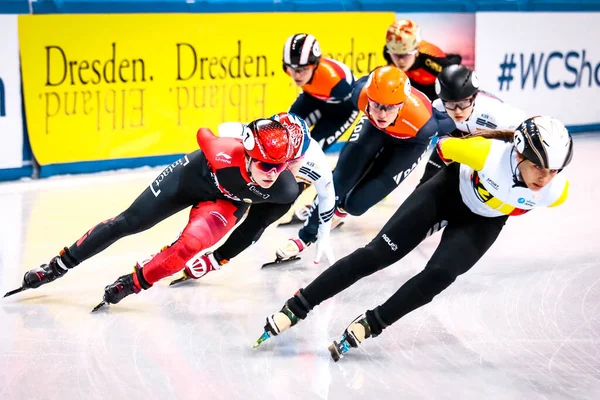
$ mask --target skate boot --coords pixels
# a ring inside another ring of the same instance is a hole
[[[286,303],[280,311],[267,318],[266,323],[264,327],[264,332],[262,336],[257,340],[253,346],[254,349],[259,346],[263,342],[272,336],[276,336],[286,330],[292,326],[296,325],[298,321],[298,317],[292,312]]]
[[[142,290],[135,285],[133,278],[133,274],[128,274],[118,278],[114,283],[105,287],[104,300],[108,303],[113,304],[117,304],[122,300],[129,295],[138,293]]]
[[[171,282],[169,286],[174,285],[190,279],[198,279],[210,272],[220,269],[222,265],[228,264],[228,260],[221,258],[218,253],[207,252],[198,258],[194,258],[187,262],[183,271],[183,276]]]
[[[34,289],[51,282],[61,277],[67,273],[69,269],[75,267],[78,263],[74,261],[72,257],[68,253],[68,249],[64,248],[56,257],[52,258],[48,264],[43,264],[39,267],[28,271],[24,274],[22,285],[21,287],[10,292],[6,293],[4,298],[28,289]]]
[[[281,247],[276,250],[276,258],[283,260],[289,260],[297,257],[299,253],[308,247],[312,243],[306,243],[298,237],[294,237],[296,238],[291,238]]]
[[[347,352],[352,348],[357,348],[362,341],[372,336],[371,333],[371,328],[366,317],[363,313],[353,321],[346,329],[342,335],[339,343],[335,341],[328,348],[332,358],[336,363]]]
[[[136,283],[136,281],[140,282],[141,271],[138,263],[134,272],[120,277],[112,284],[106,286],[104,290],[103,300],[91,312],[95,312],[105,305],[110,304],[117,304],[126,297],[132,294],[136,294],[140,292],[142,288],[147,289],[153,285],[147,284],[142,276],[143,287]]]
[[[284,263],[287,262],[300,260],[299,253],[308,247],[311,243],[306,243],[298,237],[294,238],[290,238],[283,246],[279,247],[276,251],[276,260],[263,264],[261,268]]]
[[[264,332],[260,338],[255,343],[253,348],[257,347],[263,342],[272,336],[276,336],[291,327],[297,324],[299,320],[305,319],[308,313],[312,308],[302,293],[300,289],[294,296],[287,301],[280,311],[267,318],[264,328]]]
[[[344,224],[344,219],[349,215],[346,211],[339,207],[336,207],[333,218],[332,217],[331,230],[332,230]]]

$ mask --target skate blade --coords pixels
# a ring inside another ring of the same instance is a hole
[[[189,280],[190,278],[189,278],[185,276],[182,277],[174,280],[168,285],[171,286],[176,285],[185,281]]]
[[[345,221],[342,221],[340,222],[336,225],[332,227],[331,228],[332,232],[335,229],[337,229],[341,227],[345,224]]]
[[[21,287],[14,290],[8,292],[2,297],[5,298],[14,295],[23,291],[27,290],[29,288],[24,287]]]
[[[97,305],[97,306],[93,308],[91,312],[93,313],[97,311],[103,307],[104,306],[110,304],[108,303],[107,302],[103,300],[102,302]]]
[[[264,331],[260,338],[256,340],[253,346],[253,349],[255,349],[260,346],[260,344],[270,338],[270,334],[266,331]]]
[[[278,258],[274,261],[266,263],[261,266],[261,269],[266,267],[283,264],[296,261],[301,260],[301,257],[297,256],[293,256],[293,257],[286,259],[280,259]]]
[[[278,224],[277,226],[283,226],[296,225],[303,224],[307,221],[299,218],[295,215],[288,221],[284,222]]]
[[[329,351],[332,359],[333,359],[334,362],[337,362],[344,356],[340,353],[339,349],[339,345],[334,341],[328,348]]]

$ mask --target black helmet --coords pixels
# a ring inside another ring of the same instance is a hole
[[[468,98],[478,92],[479,82],[475,72],[462,65],[450,65],[442,70],[436,79],[435,86],[435,90],[438,97],[444,101],[456,101]]]
[[[321,56],[321,50],[318,42],[313,35],[301,33],[290,36],[285,43],[283,55],[283,61],[284,67],[288,65],[292,67],[297,67],[309,65],[315,65],[319,63]]]

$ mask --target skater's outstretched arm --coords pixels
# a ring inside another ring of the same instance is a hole
[[[314,262],[319,263],[324,254],[331,265],[336,261],[331,247],[330,238],[331,225],[336,203],[336,194],[333,181],[333,175],[330,168],[330,165],[323,151],[315,140],[311,139],[310,145],[305,155],[303,164],[298,170],[296,174],[296,179],[314,185],[317,192],[317,197],[308,218],[318,221],[318,233],[317,250]],[[313,218],[312,214],[317,214]]]

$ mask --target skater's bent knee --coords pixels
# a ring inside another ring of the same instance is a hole
[[[430,290],[438,294],[449,286],[455,281],[457,276],[451,272],[448,268],[444,268],[442,265],[436,264],[431,264],[426,267],[427,268],[423,271],[427,278],[423,284],[429,286]]]
[[[360,275],[367,276],[392,264],[383,254],[382,256],[382,251],[375,246],[369,245],[365,247],[356,251],[354,254],[356,258],[356,264],[360,269],[361,272]]]
[[[205,247],[202,240],[194,235],[187,235],[183,234],[171,248],[176,252],[179,259],[187,261],[199,252],[203,250]]]
[[[346,200],[343,206],[344,211],[353,216],[360,216],[364,214],[371,207],[360,199],[356,199],[352,196],[349,196]]]
[[[143,222],[143,218],[136,213],[131,212],[130,210],[126,210],[113,219],[108,221],[109,226],[114,229],[123,234],[133,234],[138,233],[146,229]]]

